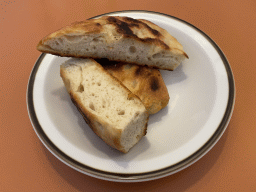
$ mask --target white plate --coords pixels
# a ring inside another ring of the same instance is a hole
[[[226,58],[218,46],[204,33],[190,24],[175,17],[158,13],[142,11],[125,11],[106,14],[104,15],[115,15],[146,19],[162,27],[175,37],[183,45],[185,52],[189,55],[189,59],[185,61],[174,71],[161,71],[164,80],[169,91],[170,99],[168,106],[158,113],[150,116],[147,134],[129,153],[123,154],[111,148],[95,135],[72,103],[59,74],[59,66],[68,58],[55,56],[48,54],[41,54],[32,71],[28,85],[27,100],[29,115],[35,131],[42,142],[56,157],[69,166],[85,174],[102,179],[114,181],[130,182],[145,181],[160,178],[177,172],[194,163],[210,150],[223,134],[231,117],[234,105],[235,95],[234,81],[231,69]]]

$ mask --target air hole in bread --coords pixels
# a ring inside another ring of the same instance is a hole
[[[120,38],[118,36],[114,36],[114,39],[117,40]]]
[[[111,90],[114,90],[114,87],[112,87]]]
[[[97,85],[100,86],[101,86],[101,82],[98,82]]]
[[[58,47],[59,43],[56,41],[55,42],[55,43]]]
[[[122,110],[118,112],[118,115],[124,115],[126,113],[124,112],[126,111]]]
[[[82,36],[76,36],[64,35],[64,36],[68,41],[72,41],[72,42],[76,41],[80,41],[82,38]]]
[[[161,53],[157,53],[153,55],[152,54],[152,58],[155,58],[153,59],[158,58],[162,57],[162,54]]]
[[[61,44],[63,44],[63,39],[61,37],[59,40],[58,38],[58,43]]]
[[[93,40],[92,38],[92,41],[97,42],[100,40],[98,38],[94,38]]]
[[[139,113],[140,112],[136,112],[135,114],[135,118],[138,117]]]
[[[95,108],[93,103],[91,102],[90,101],[89,108],[92,109],[94,112],[95,110]]]
[[[134,46],[130,46],[129,49],[130,54],[131,53],[135,53],[136,51],[136,47]]]
[[[78,87],[77,92],[83,93],[82,92],[84,91],[84,87],[81,83]]]
[[[86,47],[86,51],[89,51],[88,47],[87,49]]]
[[[102,103],[102,108],[105,108],[106,106],[106,102],[103,98]]]
[[[96,46],[93,46],[94,51],[96,48]]]
[[[148,57],[148,60],[151,61],[151,57]]]
[[[128,97],[127,100],[134,100],[134,97]]]

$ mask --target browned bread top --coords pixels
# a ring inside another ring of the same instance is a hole
[[[162,108],[166,107],[169,101],[169,94],[166,86],[159,70],[157,69],[150,68],[146,66],[142,66],[131,64],[115,62],[109,61],[105,59],[100,59],[96,61],[101,64],[108,72],[124,84],[131,92],[139,97],[146,108],[149,114],[154,114],[161,110]]]
[[[37,47],[39,51],[45,52],[62,56],[83,57],[102,58],[107,58],[111,60],[122,61],[139,64],[140,65],[146,65],[157,68],[171,70],[175,69],[184,59],[188,57],[184,51],[182,45],[171,35],[164,29],[147,20],[141,19],[135,19],[128,17],[108,16],[104,16],[99,18],[72,23],[72,24],[61,29],[47,36],[40,41]]]

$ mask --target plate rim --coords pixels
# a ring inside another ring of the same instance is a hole
[[[43,130],[38,120],[36,115],[33,101],[33,97],[34,81],[38,70],[44,58],[48,54],[42,53],[37,60],[32,70],[28,81],[26,98],[28,114],[33,127],[38,137],[44,145],[54,156],[67,165],[76,170],[80,172],[96,178],[106,180],[120,182],[137,182],[153,180],[161,178],[178,172],[182,170],[191,165],[203,157],[218,141],[221,137],[225,131],[228,125],[232,115],[234,109],[235,101],[235,93],[236,95],[234,76],[230,65],[226,57],[218,45],[205,33],[201,30],[190,23],[174,16],[163,13],[153,11],[141,10],[124,10],[122,11],[116,11],[102,14],[89,18],[91,19],[102,16],[107,15],[122,13],[138,13],[155,14],[173,19],[174,19],[187,25],[194,29],[202,35],[204,36],[217,52],[221,59],[224,65],[227,75],[229,91],[228,95],[228,99],[226,109],[222,119],[219,125],[214,134],[210,137],[208,141],[195,152],[189,156],[185,159],[173,165],[157,170],[148,172],[138,173],[117,173],[104,171],[94,168],[90,167],[79,162],[67,155],[58,148],[48,137]]]

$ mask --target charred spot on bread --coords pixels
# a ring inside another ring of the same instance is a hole
[[[154,29],[153,29],[145,23],[139,20],[128,17],[123,17],[123,21],[124,20],[131,23],[129,24],[133,26],[139,27],[139,23],[140,24],[147,28],[153,35],[157,36],[161,36],[161,33],[158,31]]]
[[[153,29],[148,25],[147,24],[142,22],[142,23],[154,36],[159,37],[163,35],[158,31],[154,29]]]
[[[113,67],[115,67],[117,63],[118,64],[120,62],[116,61],[110,61],[109,59],[105,58],[95,58],[94,60],[100,64],[104,67],[106,66],[106,68]]]
[[[136,78],[136,76],[140,76],[146,78],[147,78],[152,75],[152,68],[151,68],[144,66],[136,66],[136,69],[134,74]]]
[[[102,58],[100,59],[95,59],[95,61],[102,65],[102,67],[106,70],[111,70],[107,72],[109,72],[113,73],[113,71],[122,71],[124,66],[124,64],[117,61],[109,61],[108,59]]]
[[[109,22],[114,25],[115,25],[117,29],[117,33],[118,32],[126,36],[133,36],[137,37],[133,32],[130,27],[128,23],[126,22],[124,22],[120,20],[115,17],[111,17],[111,16],[107,18],[108,22]]]
[[[160,32],[152,28],[148,25],[142,21],[127,17],[122,17],[122,20],[117,17],[109,16],[108,18],[107,16],[107,21],[115,26],[118,33],[122,34],[127,37],[131,37],[146,43],[152,43],[162,47],[164,49],[170,49],[170,47],[165,43],[161,40],[158,38],[162,36],[162,35]],[[134,33],[132,29],[133,27],[142,28],[142,26],[146,28],[149,32],[155,36],[155,38],[141,38],[139,37],[135,34]]]
[[[158,79],[156,77],[152,76],[150,79],[150,87],[152,91],[157,91],[160,87]]]
[[[156,30],[151,28],[147,25],[147,28],[148,26],[152,34],[154,34],[156,36],[161,36],[161,33],[160,32]]]
[[[141,23],[141,21],[134,19],[130,17],[123,17],[123,21],[124,20],[131,23],[137,24]]]
[[[118,29],[116,30],[119,32],[123,33],[125,35],[132,36],[136,36],[130,28],[128,24],[124,22],[119,22],[121,23],[117,24]]]
[[[112,23],[113,21],[114,23],[118,21],[117,20],[115,17],[111,16],[110,16],[106,18],[108,19],[107,20]]]
[[[144,42],[155,44],[161,46],[163,49],[170,50],[170,47],[161,40],[159,39],[147,38],[143,38],[145,39],[140,39]]]
[[[140,67],[138,67],[135,72],[135,76],[137,76],[141,75],[142,71],[142,68]]]

